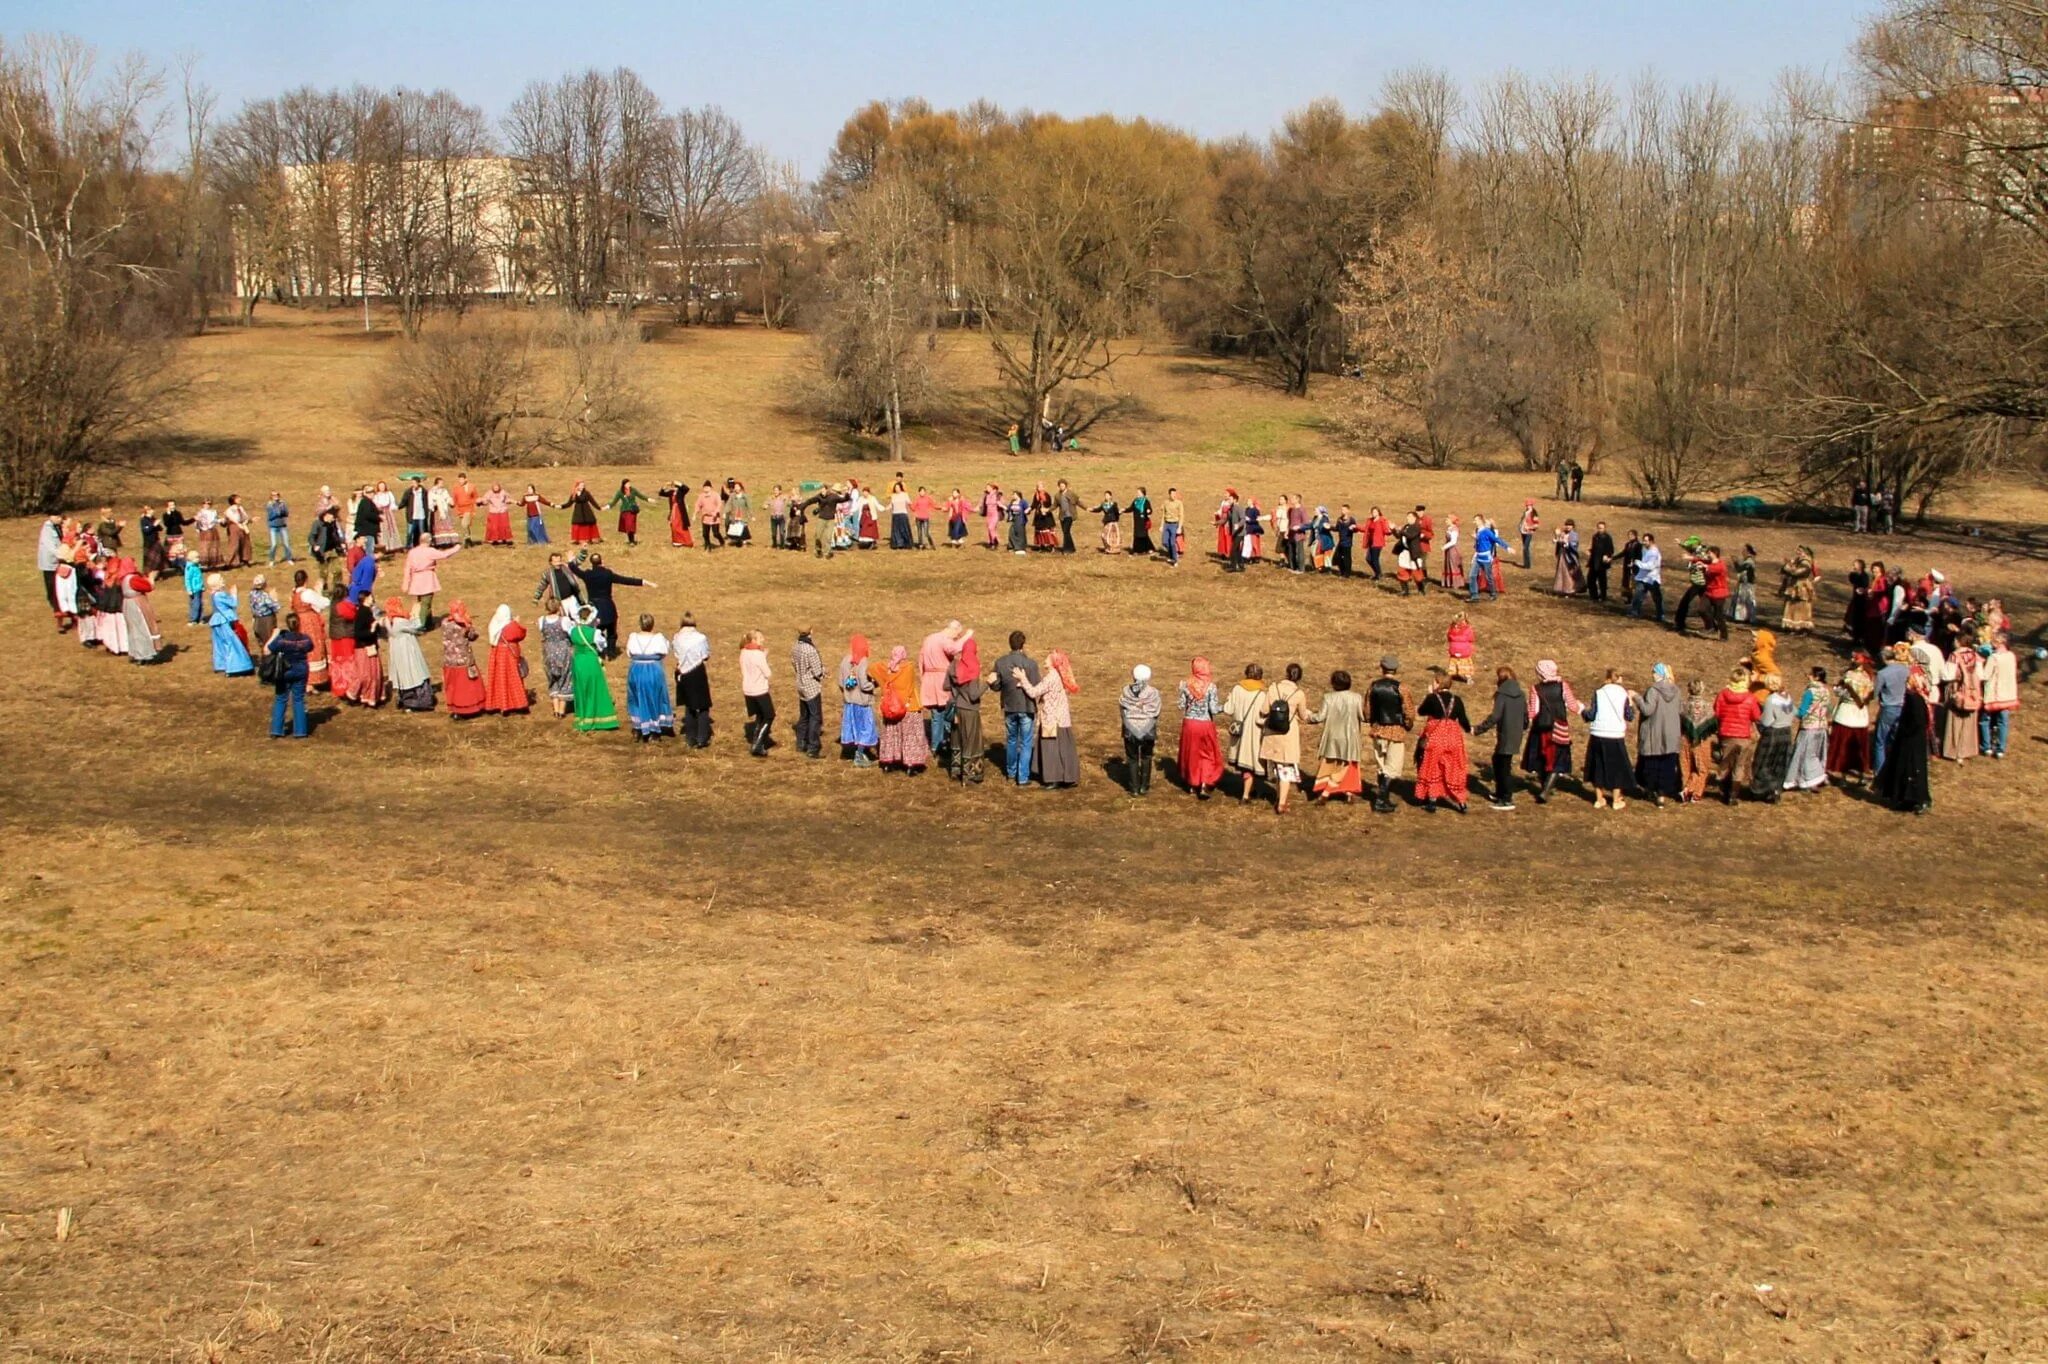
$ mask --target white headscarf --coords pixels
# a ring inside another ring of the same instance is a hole
[[[494,646],[499,643],[501,633],[510,622],[512,617],[512,611],[509,604],[501,604],[496,610],[490,620],[487,635],[489,643]]]
[[[1149,683],[1152,675],[1151,669],[1146,665],[1141,664],[1134,667],[1133,672],[1133,680],[1136,685],[1141,687]]]

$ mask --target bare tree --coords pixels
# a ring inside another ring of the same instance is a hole
[[[358,165],[373,187],[365,198],[370,210],[369,261],[384,295],[397,303],[403,331],[416,336],[425,313],[437,298],[466,298],[481,268],[481,160],[491,149],[482,112],[443,90],[429,94],[401,89],[378,103],[366,124]]]
[[[1396,234],[1358,260],[1345,288],[1344,309],[1356,361],[1355,376],[1339,404],[1340,423],[1356,437],[1424,468],[1444,468],[1481,443],[1490,426],[1484,399],[1474,394],[1463,350],[1481,302],[1460,259],[1446,251],[1428,228],[1415,225]]]

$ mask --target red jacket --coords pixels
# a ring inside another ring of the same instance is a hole
[[[1709,562],[1705,568],[1705,595],[1710,599],[1725,599],[1730,596],[1729,571],[1726,562],[1717,558]]]
[[[1747,691],[1723,689],[1713,702],[1719,737],[1730,740],[1752,739],[1756,723],[1761,713],[1761,706],[1753,694]]]

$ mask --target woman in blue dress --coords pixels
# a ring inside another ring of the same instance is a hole
[[[628,716],[637,739],[645,743],[675,731],[675,712],[668,681],[669,638],[654,628],[655,620],[651,614],[642,614],[639,619],[640,628],[625,639],[625,650],[628,656],[627,701]]]
[[[869,666],[869,643],[865,635],[853,635],[839,669],[840,688],[843,702],[842,728],[839,741],[844,756],[849,756],[856,767],[873,766],[880,739],[875,713],[875,704],[878,688]]]
[[[230,677],[252,675],[254,667],[249,651],[236,629],[239,619],[239,601],[237,595],[226,587],[223,577],[217,573],[209,576],[207,581],[212,607],[208,622],[212,638],[213,669]]]

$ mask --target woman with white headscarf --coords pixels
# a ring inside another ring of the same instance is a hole
[[[525,686],[526,666],[520,644],[526,636],[526,629],[513,615],[509,604],[501,604],[494,613],[487,628],[489,652],[485,676],[485,711],[499,714],[522,714],[528,712],[532,697]]]
[[[1119,695],[1128,789],[1134,797],[1148,794],[1153,768],[1157,731],[1162,709],[1161,693],[1151,684],[1152,672],[1148,665],[1139,664],[1133,669],[1131,681]]]

